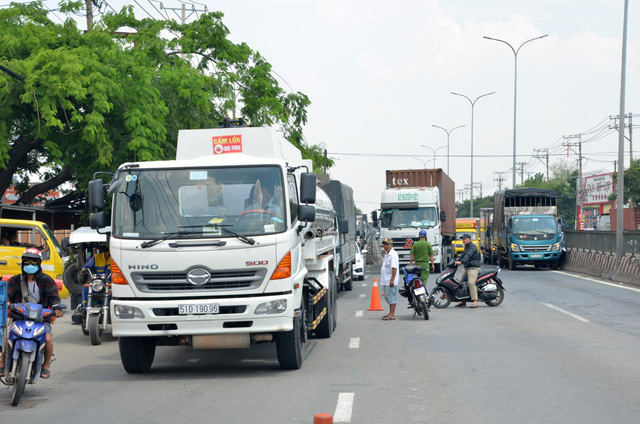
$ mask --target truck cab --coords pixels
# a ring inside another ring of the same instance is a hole
[[[43,259],[41,264],[43,272],[55,280],[61,297],[68,297],[68,292],[64,286],[63,281],[64,262],[63,251],[54,234],[45,223],[38,221],[0,218],[0,275],[16,275],[21,273],[21,256],[27,247],[36,247],[41,251]]]
[[[464,250],[464,245],[461,237],[465,234],[469,234],[471,237],[471,241],[475,244],[478,249],[478,252],[481,252],[479,239],[478,224],[478,218],[456,218],[456,236],[452,243],[454,248],[454,254],[456,257],[461,254]]]

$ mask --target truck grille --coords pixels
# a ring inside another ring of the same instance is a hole
[[[254,289],[260,286],[264,280],[267,271],[265,267],[246,270],[232,270],[216,271],[208,270],[211,275],[209,281],[201,285],[195,285],[187,281],[187,272],[157,273],[148,272],[142,273],[132,273],[131,277],[138,290],[145,292],[208,291],[216,291],[240,289]]]
[[[521,248],[523,252],[540,252],[549,251],[551,247],[550,245],[521,245]]]
[[[405,249],[405,245],[407,241],[407,239],[411,238],[413,242],[414,243],[418,241],[418,239],[415,239],[410,237],[406,237],[404,238],[393,238],[392,240],[394,249],[398,250],[399,249]]]

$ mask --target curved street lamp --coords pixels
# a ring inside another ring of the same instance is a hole
[[[434,150],[434,149],[430,147],[425,145],[421,145],[421,147],[426,148],[432,151],[433,154],[434,168],[436,168],[436,152],[440,150],[441,149],[445,148],[448,146],[443,146],[439,147]]]
[[[483,38],[494,41],[500,42],[506,44],[512,51],[514,55],[514,104],[513,111],[514,109],[513,126],[513,151],[512,168],[513,172],[512,177],[512,182],[514,189],[516,186],[516,119],[517,97],[517,63],[518,54],[521,48],[526,44],[533,41],[544,38],[548,36],[548,33],[528,40],[524,42],[516,49],[509,43],[507,41],[491,37],[485,36]]]
[[[426,161],[423,160],[417,157],[415,157],[413,158],[419,161],[423,164],[423,169],[427,169],[427,163],[434,160],[435,159],[429,159]]]
[[[458,126],[448,130],[443,127],[436,125],[431,124],[433,125],[431,126],[437,128],[444,130],[447,135],[447,173],[449,176],[449,151],[450,135],[455,129],[459,129],[460,128],[465,127],[465,125]]]
[[[471,100],[468,96],[462,94],[451,92],[451,94],[462,97],[466,98],[469,102],[471,106],[471,165],[470,170],[471,176],[470,207],[470,216],[473,217],[473,203],[474,195],[473,190],[474,186],[473,173],[473,155],[474,117],[474,110],[475,104],[480,98],[495,94],[495,92],[486,93],[477,97],[475,100]]]

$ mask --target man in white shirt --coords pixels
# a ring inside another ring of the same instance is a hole
[[[387,254],[384,257],[381,269],[381,273],[380,284],[383,290],[383,294],[386,301],[389,305],[390,313],[381,318],[384,320],[395,320],[395,314],[397,294],[397,288],[399,284],[399,258],[397,253],[393,248],[393,240],[386,238],[382,240],[382,245]]]

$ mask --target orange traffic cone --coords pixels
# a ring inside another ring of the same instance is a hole
[[[376,277],[375,279],[374,277],[373,282],[371,298],[370,306],[368,310],[371,311],[384,311],[384,310],[381,305],[380,299],[380,295]]]
[[[316,424],[333,424],[333,416],[329,414],[323,413],[319,414],[315,414],[313,423]]]

